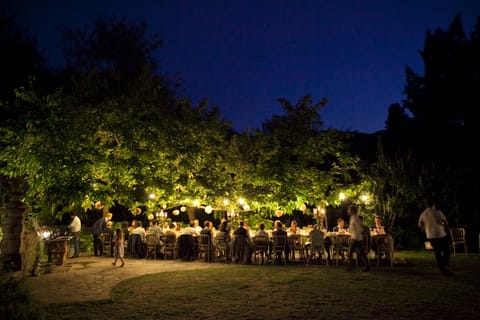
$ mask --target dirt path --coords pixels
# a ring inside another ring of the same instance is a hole
[[[149,274],[182,270],[188,270],[214,268],[224,268],[230,266],[224,263],[186,262],[178,260],[157,260],[135,259],[126,259],[125,267],[112,266],[113,258],[89,256],[81,257],[73,259],[69,259],[64,266],[56,268],[55,272],[46,274],[42,274],[36,277],[26,278],[25,283],[27,288],[35,300],[43,304],[67,303],[77,301],[104,300],[109,298],[112,287],[122,281],[127,279]]]

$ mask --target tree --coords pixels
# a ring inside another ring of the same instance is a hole
[[[420,53],[425,65],[423,75],[417,74],[407,67],[407,81],[405,89],[406,98],[401,107],[396,104],[389,109],[388,127],[382,138],[383,147],[381,151],[384,162],[380,167],[391,170],[398,170],[400,164],[410,163],[411,170],[406,171],[412,178],[409,189],[417,191],[416,195],[410,194],[404,201],[403,205],[405,214],[416,215],[423,209],[423,198],[436,197],[439,204],[453,223],[472,226],[472,233],[476,233],[480,213],[471,203],[470,199],[478,193],[478,167],[469,155],[471,146],[475,143],[478,128],[475,124],[478,116],[473,111],[480,102],[477,90],[480,86],[480,65],[478,61],[480,32],[480,18],[468,39],[463,29],[460,15],[456,15],[448,31],[437,29],[433,32],[427,30],[424,48]],[[391,187],[405,185],[399,176],[393,177],[387,184]],[[407,112],[413,116],[408,117]],[[402,192],[405,196],[409,194]]]
[[[2,59],[0,59],[0,70],[2,70],[0,77],[0,98],[3,102],[10,101],[14,98],[14,89],[27,85],[30,78],[38,78],[46,75],[47,71],[46,64],[46,58],[37,45],[36,39],[29,35],[28,31],[21,28],[14,19],[6,15],[0,15],[0,52],[2,52]],[[8,119],[13,116],[9,114],[0,114],[0,119]]]
[[[258,184],[251,187],[250,193],[263,200],[263,206],[271,213],[278,209],[282,209],[287,212],[319,206],[338,205],[338,194],[340,190],[354,194],[361,182],[358,165],[359,159],[350,155],[346,150],[346,143],[345,136],[333,130],[327,131],[320,131],[321,125],[319,110],[325,106],[326,99],[314,104],[311,95],[306,95],[294,106],[288,101],[284,99],[279,100],[286,114],[281,116],[275,116],[263,123],[263,130],[250,137],[244,137],[245,141],[253,140],[255,144],[255,154],[249,156],[251,165],[257,176]]]

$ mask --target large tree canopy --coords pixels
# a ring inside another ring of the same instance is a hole
[[[33,87],[18,89],[15,111],[23,115],[23,121],[3,127],[2,134],[7,142],[1,152],[1,173],[9,177],[23,177],[28,185],[25,201],[36,210],[49,214],[59,214],[81,206],[88,210],[98,199],[110,207],[118,203],[133,209],[141,204],[152,210],[180,205],[207,204],[220,209],[237,210],[238,199],[246,197],[251,209],[268,213],[279,208],[288,211],[321,205],[334,205],[339,190],[355,190],[362,179],[357,166],[358,159],[349,155],[342,136],[333,131],[322,132],[319,111],[326,105],[326,99],[314,104],[311,96],[307,95],[294,105],[285,99],[278,100],[286,113],[265,121],[263,131],[238,134],[231,130],[231,124],[220,121],[219,107],[209,107],[208,99],[193,107],[187,98],[177,97],[174,88],[168,80],[154,72],[153,51],[161,45],[159,39],[146,36],[146,26],[128,22],[124,19],[110,19],[102,17],[95,20],[92,27],[65,33],[67,46],[67,65],[61,73],[62,86],[46,96]],[[223,202],[225,198],[232,202],[227,208]],[[133,52],[132,60],[125,58]]]

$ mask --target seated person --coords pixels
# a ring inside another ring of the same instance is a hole
[[[342,218],[338,218],[337,221],[337,227],[336,225],[333,229],[333,232],[346,232],[347,230],[345,226],[345,220]]]
[[[188,235],[192,237],[193,241],[193,251],[195,255],[198,255],[199,250],[199,246],[198,239],[199,235],[196,230],[194,226],[194,221],[190,221],[188,226],[185,227],[180,233],[180,235]]]
[[[290,224],[290,226],[287,230],[288,235],[297,234],[298,226],[298,222],[297,224],[296,220],[292,220]]]
[[[157,245],[161,245],[161,238],[164,234],[164,232],[162,228],[158,225],[158,221],[155,219],[154,218],[151,222],[151,226],[148,228],[147,233],[148,235],[152,235],[155,236]]]
[[[207,245],[207,239],[209,239],[208,245],[209,243],[208,249],[209,253],[208,256],[212,259],[213,259],[214,253],[214,232],[212,231],[213,227],[213,223],[208,220],[207,220],[205,221],[204,222],[204,228],[200,231],[200,235],[205,235],[209,237],[207,238],[200,237],[200,244],[203,245]],[[205,256],[205,260],[207,260],[207,256]]]
[[[177,224],[173,223],[169,225],[169,228],[165,229],[164,228],[164,233],[166,237],[169,237],[178,238],[179,234],[176,232],[176,225]]]
[[[265,231],[265,222],[264,224],[263,222],[259,224],[259,230],[257,230],[254,236],[255,237],[263,237],[267,239],[268,243],[268,252],[266,253],[269,258],[271,257],[272,245],[271,241],[269,240],[269,236],[268,232]]]
[[[345,220],[342,218],[338,218],[337,221],[337,226],[334,227],[332,231],[335,232],[345,233],[349,231],[348,230],[345,226]],[[325,240],[325,247],[327,251],[328,255],[328,259],[330,260],[332,251],[332,238],[331,240],[328,236]],[[340,255],[342,259],[345,259],[343,251],[342,253],[341,251]]]
[[[217,233],[220,232],[224,232],[226,237],[229,243],[231,241],[231,237],[230,228],[228,227],[228,223],[226,219],[224,217],[221,221],[220,225],[219,225]]]
[[[233,232],[234,237],[233,241],[232,250],[233,261],[236,263],[240,262],[241,263],[251,263],[252,247],[248,230],[245,227],[245,221],[241,220],[238,227]]]
[[[384,226],[382,225],[382,221],[380,216],[376,215],[378,216],[375,216],[375,225],[372,233],[375,235],[379,235],[386,234]]]
[[[198,234],[202,231],[202,227],[201,227],[198,219],[194,219],[194,227],[196,231]]]
[[[198,237],[199,235],[195,227],[195,223],[194,221],[190,221],[188,226],[183,229],[182,234],[188,234],[193,236],[194,237]]]
[[[272,236],[280,235],[284,235],[287,236],[287,233],[284,229],[283,231],[283,225],[281,221],[280,220],[276,220],[274,224],[274,229],[272,233]],[[289,259],[290,249],[287,241],[285,245],[285,251],[286,263],[289,263]],[[277,263],[281,263],[280,258],[281,260],[281,258],[279,254],[277,254],[276,261]]]
[[[108,221],[106,224],[106,227],[101,231],[104,233],[109,233],[113,238],[114,234],[114,230],[112,229],[113,225],[113,222],[112,221]]]
[[[309,259],[314,259],[316,258],[316,254],[318,253],[320,260],[323,255],[323,253],[325,249],[324,234],[323,233],[320,229],[318,224],[315,224],[312,231],[310,232],[309,237],[309,241],[306,245],[307,252],[309,257]],[[329,257],[328,251],[327,250],[328,258],[326,259],[330,260]]]
[[[386,234],[384,226],[382,225],[382,221],[380,216],[375,216],[375,226],[372,228],[371,235],[370,249],[376,252],[377,250],[376,236],[383,235],[385,235]]]
[[[129,236],[128,245],[129,256],[133,256],[139,258],[143,258],[145,253],[145,246],[144,246],[146,239],[146,232],[144,228],[142,227],[142,223],[139,219],[135,223],[136,227],[131,232]]]
[[[139,220],[138,219],[135,223],[136,227],[132,230],[131,235],[136,234],[140,235],[142,243],[143,242],[145,242],[146,238],[146,232],[144,228],[142,226],[142,222]]]
[[[201,229],[200,234],[207,234],[211,237],[210,238],[212,244],[214,234],[213,233],[213,223],[208,220],[207,219],[204,223],[204,227],[205,228]]]

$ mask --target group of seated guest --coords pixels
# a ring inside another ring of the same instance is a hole
[[[259,223],[258,230],[254,231],[249,229],[246,221],[239,221],[237,227],[232,231],[228,225],[227,219],[222,219],[217,230],[211,221],[204,221],[202,229],[197,218],[184,227],[182,222],[165,222],[160,226],[158,220],[154,219],[149,222],[149,228],[144,228],[141,220],[134,220],[129,230],[123,224],[121,228],[126,230],[125,235],[126,240],[132,237],[139,240],[129,240],[127,254],[134,252],[133,256],[141,257],[145,255],[146,247],[146,236],[155,235],[160,249],[157,253],[163,254],[162,248],[167,235],[175,239],[177,253],[176,257],[181,259],[190,260],[198,259],[200,251],[199,244],[201,234],[209,234],[209,243],[212,247],[209,257],[220,257],[228,261],[233,261],[239,263],[251,263],[254,251],[254,237],[265,237],[268,241],[266,255],[271,262],[290,263],[290,259],[295,260],[294,253],[300,253],[300,257],[305,258],[308,251],[306,237],[310,237],[311,226],[300,228],[296,220],[291,220],[287,229],[280,220],[274,221],[273,230],[266,230],[266,223]],[[273,252],[273,236],[283,235],[288,238],[282,254],[277,250]],[[348,232],[345,219],[339,218],[336,225],[333,229],[334,232]],[[331,243],[328,232],[324,237],[324,244],[329,260]],[[377,216],[375,229],[378,234],[386,232]],[[221,239],[223,250],[215,250],[217,234]],[[374,250],[375,242],[373,238],[369,243]],[[139,244],[144,244],[145,249],[138,249]],[[291,242],[298,238],[298,242]],[[138,253],[137,249],[144,252]]]

